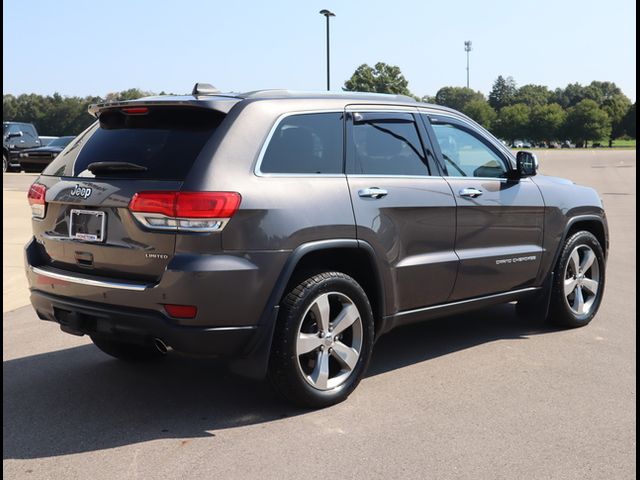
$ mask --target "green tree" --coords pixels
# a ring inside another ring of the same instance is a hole
[[[581,101],[587,98],[587,92],[585,87],[578,83],[569,84],[564,88],[557,88],[554,92],[553,97],[551,101],[560,105],[565,109],[576,105]]]
[[[527,105],[521,104],[516,104],[503,107],[498,114],[498,118],[493,129],[496,134],[500,137],[508,140],[512,142],[516,139],[521,138],[526,138],[530,132],[529,127],[529,123],[531,110]]]
[[[3,95],[3,121],[16,121],[33,123],[40,135],[51,136],[76,135],[93,123],[95,119],[86,111],[90,104],[104,102],[105,100],[96,96],[84,97],[65,97],[57,93],[50,96],[45,96],[34,94],[25,94],[17,96],[9,95]],[[111,100],[119,99],[136,98],[150,94],[137,89],[132,89],[122,92],[117,92],[110,94]]]
[[[408,88],[408,82],[401,72],[398,66],[389,65],[382,62],[377,62],[373,68],[366,64],[360,65],[355,71],[351,78],[344,83],[343,91],[366,92],[384,93],[391,94],[399,94],[413,96]]]
[[[105,99],[107,102],[118,101],[122,101],[133,100],[144,97],[156,95],[152,92],[146,91],[136,88],[132,88],[130,89],[118,92],[111,92],[107,94]]]
[[[436,94],[435,103],[442,105],[461,111],[463,110],[466,104],[474,100],[478,100],[485,101],[485,97],[481,92],[472,90],[472,89],[465,87],[448,87],[440,88]]]
[[[461,111],[488,130],[491,129],[497,117],[497,113],[495,111],[484,98],[482,99],[475,99],[466,103]]]
[[[10,94],[4,94],[3,97],[3,121],[7,121],[10,119],[16,118],[17,110],[17,100],[15,96]]]
[[[636,137],[636,104],[635,101],[623,119],[623,123],[626,134],[635,139]]]
[[[537,105],[532,108],[530,116],[529,129],[529,136],[532,140],[539,141],[545,141],[560,140],[562,131],[567,115],[566,111],[557,103],[553,103],[546,105]]]
[[[517,92],[516,81],[510,76],[505,79],[501,74],[496,80],[489,95],[489,104],[497,111],[506,106],[514,104]]]
[[[628,111],[631,106],[631,101],[614,82],[602,81],[592,81],[586,88],[586,97],[595,101],[609,116],[612,122],[612,129],[609,141],[611,147],[613,139],[621,137],[625,132],[623,120]]]
[[[548,104],[553,95],[553,93],[545,86],[541,85],[527,84],[519,88],[515,96],[514,103],[522,103],[532,108],[535,106]]]
[[[606,112],[598,106],[594,100],[588,99],[584,99],[575,106],[570,108],[567,113],[567,117],[565,125],[565,132],[568,138],[574,141],[579,146],[585,145],[588,140],[598,140],[609,137],[611,133],[611,120]]]

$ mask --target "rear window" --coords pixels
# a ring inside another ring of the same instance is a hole
[[[260,168],[261,173],[280,174],[338,174],[343,172],[343,122],[341,113],[311,113],[292,115],[284,118],[278,125],[265,152]]]
[[[75,139],[44,171],[42,175],[110,178],[123,178],[180,180],[184,179],[205,144],[224,118],[224,114],[215,111],[195,108],[150,107],[146,114],[128,114],[118,109],[103,112],[96,124]],[[146,168],[134,171],[124,170],[99,171],[95,173],[88,170],[88,166],[96,162],[117,162],[128,163]]]

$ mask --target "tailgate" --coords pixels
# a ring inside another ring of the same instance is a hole
[[[116,278],[147,281],[159,279],[174,255],[177,231],[174,225],[182,220],[171,219],[171,205],[167,206],[168,212],[136,218],[128,207],[135,194],[143,192],[152,196],[158,192],[171,203],[171,196],[180,189],[194,162],[225,116],[220,112],[204,108],[159,105],[139,107],[123,106],[100,110],[98,121],[74,139],[43,172],[35,184],[32,201],[40,202],[36,207],[33,222],[34,235],[47,254],[42,257],[53,267]],[[147,201],[153,208],[155,199]]]
[[[173,256],[176,238],[176,232],[148,231],[136,220],[127,207],[135,192],[151,190],[179,190],[181,181],[133,181],[128,180],[90,181],[41,177],[37,182],[47,187],[46,202],[46,216],[41,220],[33,219],[34,234],[50,259],[50,265],[68,270],[84,272],[89,274],[136,280],[154,281],[159,279]]]

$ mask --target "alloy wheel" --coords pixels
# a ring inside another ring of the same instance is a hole
[[[584,316],[589,314],[598,296],[600,276],[599,263],[593,250],[588,245],[579,245],[573,249],[565,268],[564,283],[564,294],[566,302],[573,313],[578,316]]]
[[[351,375],[356,367],[362,351],[363,343],[363,326],[360,313],[354,302],[346,295],[336,292],[323,293],[315,298],[304,314],[297,336],[296,345],[296,353],[298,366],[303,376],[309,385],[318,390],[331,390],[344,384]]]

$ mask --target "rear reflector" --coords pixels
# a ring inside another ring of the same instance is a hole
[[[32,213],[33,218],[44,218],[46,210],[46,204],[45,200],[46,194],[47,189],[45,185],[35,183],[31,185],[31,186],[28,192],[28,200],[31,207]]]
[[[212,231],[221,230],[238,209],[241,201],[241,195],[235,192],[182,192],[160,191],[137,192],[130,201],[129,208],[136,218],[149,228],[195,231]]]
[[[194,318],[197,313],[197,306],[184,305],[164,304],[165,311],[172,317],[177,318]]]

